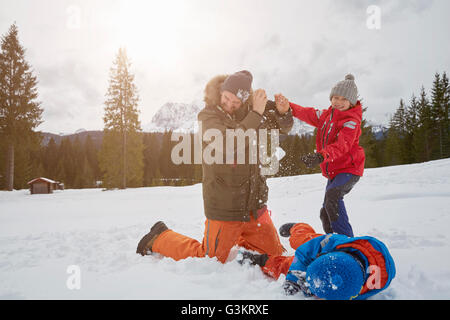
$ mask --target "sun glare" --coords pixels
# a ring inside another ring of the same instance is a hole
[[[140,0],[121,2],[116,8],[114,14],[114,28],[117,32],[113,37],[120,46],[126,47],[131,56],[138,57],[145,57],[154,61],[161,68],[175,68],[179,57],[181,53],[177,45],[180,39],[183,28],[182,23],[183,2],[179,1],[146,1]]]

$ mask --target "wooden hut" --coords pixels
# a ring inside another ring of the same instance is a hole
[[[28,182],[28,185],[30,185],[30,190],[31,194],[46,194],[53,193],[53,190],[57,190],[58,189],[58,185],[59,183],[50,179],[42,177],[39,177]]]

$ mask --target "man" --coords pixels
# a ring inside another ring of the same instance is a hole
[[[201,242],[172,231],[161,221],[157,222],[138,244],[137,253],[144,255],[150,252],[156,252],[176,260],[192,257],[216,257],[222,264],[226,261],[231,248],[235,245],[271,255],[281,255],[284,249],[280,242],[277,231],[272,222],[266,205],[268,194],[268,189],[265,177],[261,175],[260,161],[253,163],[248,159],[243,163],[226,161],[226,150],[218,156],[224,160],[217,163],[207,163],[203,158],[203,196],[206,221],[203,241]],[[197,115],[202,129],[202,137],[210,130],[219,131],[224,140],[222,145],[226,147],[225,138],[228,130],[257,131],[264,122],[267,99],[265,91],[261,89],[252,92],[252,74],[247,71],[241,71],[230,75],[220,75],[210,80],[205,89],[205,108]],[[269,122],[283,133],[288,133],[294,124],[290,107],[284,109],[277,106],[276,111],[271,113]],[[246,138],[244,149],[247,155],[251,146],[256,142]],[[203,152],[208,146],[208,141],[203,141]],[[236,146],[232,152],[238,151]]]

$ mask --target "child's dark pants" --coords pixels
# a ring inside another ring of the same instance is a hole
[[[323,228],[326,233],[336,233],[346,235],[350,237],[354,237],[352,228],[350,224],[343,199],[344,195],[350,192],[356,183],[359,181],[360,177],[349,173],[341,173],[334,178],[328,181],[326,188],[326,192],[323,206],[320,212],[320,218],[322,222]]]

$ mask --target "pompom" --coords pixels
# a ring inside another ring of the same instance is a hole
[[[346,74],[345,80],[350,80],[354,81],[355,79],[354,75],[350,74],[348,74],[347,76]]]

